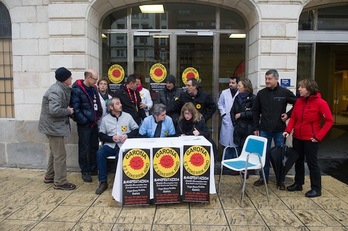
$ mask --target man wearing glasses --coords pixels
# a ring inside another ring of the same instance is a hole
[[[84,80],[81,79],[76,81],[73,85],[71,95],[70,104],[74,109],[73,119],[77,124],[78,138],[79,136],[78,147],[78,160],[82,175],[83,182],[92,182],[91,175],[97,175],[98,173],[96,161],[96,153],[99,147],[98,132],[98,127],[97,123],[102,115],[102,108],[96,84],[98,80],[98,74],[95,70],[89,69],[84,72]]]

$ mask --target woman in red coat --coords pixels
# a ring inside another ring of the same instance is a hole
[[[319,144],[333,125],[333,117],[330,109],[326,101],[321,98],[317,84],[314,80],[304,79],[298,83],[298,89],[300,97],[296,102],[292,112],[290,120],[282,136],[287,137],[293,129],[293,147],[299,155],[299,159],[295,162],[295,182],[291,185],[287,187],[287,191],[302,191],[302,186],[304,183],[305,173],[304,160],[306,159],[310,174],[311,190],[304,195],[307,197],[316,197],[321,196],[321,175],[317,157],[319,146]]]

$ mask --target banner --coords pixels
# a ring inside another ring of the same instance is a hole
[[[123,205],[146,205],[150,204],[150,149],[132,149],[126,150],[123,154],[122,171],[123,169]]]
[[[170,148],[165,147],[161,148],[153,148],[153,170],[154,192],[154,203],[157,204],[176,203],[180,203],[180,148]]]
[[[184,145],[184,155],[183,164],[184,168],[183,171],[183,201],[188,202],[210,202],[209,188],[210,182],[210,176],[209,178],[210,170],[210,146],[190,146]]]

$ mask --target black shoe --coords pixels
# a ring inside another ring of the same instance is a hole
[[[280,190],[285,190],[285,184],[283,183],[281,183],[277,185],[277,189]]]
[[[67,183],[69,182],[66,183],[61,185],[55,184],[53,186],[54,189],[69,190],[74,190],[76,187],[76,185],[71,183]]]
[[[253,185],[258,187],[259,186],[265,185],[264,184],[264,180],[262,179],[260,179],[256,181],[253,183]],[[265,182],[268,184],[268,181]]]
[[[291,191],[302,191],[303,190],[302,185],[299,185],[295,183],[294,183],[286,188],[288,189],[286,190]]]
[[[314,189],[311,190],[306,193],[305,194],[306,197],[317,197],[321,196],[321,191],[317,190],[312,190]]]
[[[105,180],[104,182],[100,182],[99,187],[97,188],[95,193],[99,195],[103,193],[108,187],[107,183]]]
[[[82,173],[82,178],[84,182],[92,182],[92,179],[89,173]]]

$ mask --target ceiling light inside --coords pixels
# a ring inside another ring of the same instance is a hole
[[[164,13],[164,9],[163,5],[143,5],[139,6],[139,7],[142,13]]]
[[[231,38],[246,38],[246,34],[232,34],[228,37]]]

